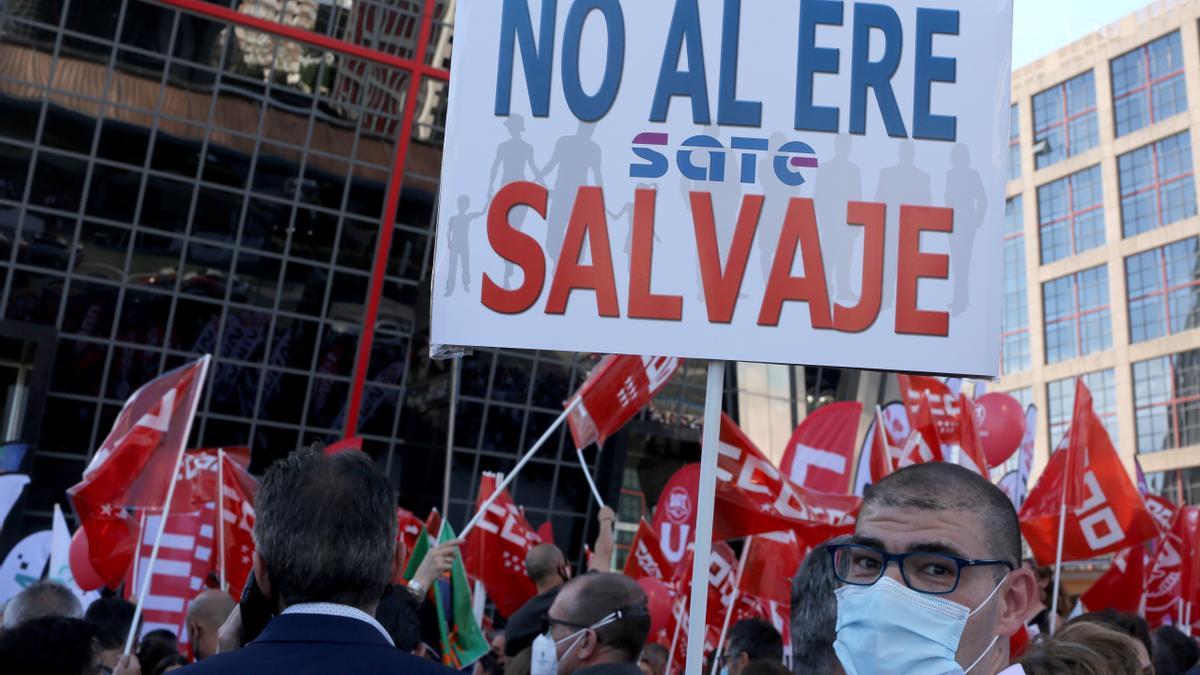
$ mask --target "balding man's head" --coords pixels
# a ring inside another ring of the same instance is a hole
[[[573,580],[563,587],[547,615],[551,622],[551,636],[560,641],[560,673],[569,673],[581,668],[606,663],[636,663],[650,630],[650,616],[647,606],[647,596],[637,583],[625,575],[612,573],[588,573]],[[569,634],[576,634],[577,640],[574,648],[566,638]],[[589,627],[585,631],[578,627]]]
[[[83,610],[78,598],[64,585],[51,581],[38,581],[23,590],[8,603],[4,613],[4,629],[10,630],[23,623],[36,619],[48,617],[82,618]]]
[[[566,565],[562,551],[552,544],[541,544],[532,548],[527,554],[525,563],[528,576],[537,585],[539,592],[543,592],[561,584],[567,580]]]
[[[218,630],[235,607],[235,603],[229,594],[214,588],[203,592],[193,599],[188,609],[187,628],[190,641],[197,661],[217,653]]]
[[[939,512],[954,511],[965,511],[977,514],[982,520],[984,534],[992,557],[1009,561],[1016,567],[1021,565],[1021,538],[1017,513],[1012,503],[1000,489],[976,473],[959,465],[943,462],[933,462],[903,468],[889,475],[868,488],[862,507],[863,511],[878,509],[909,508]]]

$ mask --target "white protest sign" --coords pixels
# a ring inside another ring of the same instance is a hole
[[[1001,286],[1000,251],[1009,127],[1012,0],[898,0],[885,4],[804,0],[488,0],[458,6],[435,260],[431,334],[433,343],[828,365],[993,376],[998,368]]]

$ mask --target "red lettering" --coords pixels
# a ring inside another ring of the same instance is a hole
[[[629,295],[629,318],[681,321],[682,309],[682,297],[677,295],[660,295],[651,293],[651,273],[653,253],[656,193],[655,189],[637,189],[635,193]]]
[[[720,253],[716,237],[711,194],[706,192],[691,192],[690,196],[701,276],[704,288],[708,317],[711,323],[730,323],[735,309],[749,254],[765,197],[761,195],[744,195],[724,271],[721,266]]]
[[[813,201],[805,198],[792,198],[789,203],[757,324],[765,326],[778,326],[784,301],[799,301],[808,303],[812,327],[816,329],[832,329],[827,289]],[[791,272],[798,246],[801,251],[804,269],[804,277],[791,276]]]
[[[854,308],[836,304],[833,310],[833,323],[836,330],[848,333],[857,333],[867,330],[877,320],[882,298],[882,271],[884,263],[884,249],[886,205],[877,203],[849,202],[847,209],[847,224],[864,227],[863,277],[859,302]]]
[[[949,208],[901,205],[895,329],[897,333],[918,335],[947,336],[949,327],[949,312],[921,310],[917,308],[919,279],[947,279],[949,274],[949,256],[944,254],[921,253],[920,248],[920,234],[925,231],[949,233],[953,231],[953,210]]]
[[[609,317],[620,317],[610,248],[602,187],[584,186],[579,188],[565,235],[561,253],[554,275],[546,307],[546,314],[565,314],[568,299],[572,290],[591,290],[595,292],[600,316]],[[582,257],[585,235],[590,249],[592,264],[584,265],[579,262]]]
[[[531,182],[514,182],[505,186],[495,195],[488,209],[487,230],[489,242],[498,255],[521,268],[524,280],[519,288],[508,290],[495,283],[485,271],[483,280],[481,298],[483,305],[499,313],[508,314],[518,314],[527,311],[540,297],[545,279],[545,256],[540,246],[534,238],[512,227],[508,218],[512,209],[518,206],[526,205],[545,219],[546,215],[548,192],[546,188]]]

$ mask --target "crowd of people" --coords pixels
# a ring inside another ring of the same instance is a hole
[[[1194,639],[1170,625],[1151,632],[1143,618],[1113,611],[1087,613],[1060,623],[1044,611],[1047,590],[1033,567],[1024,562],[1017,516],[1008,497],[982,477],[955,464],[931,463],[900,469],[868,489],[853,533],[812,549],[792,583],[790,671],[785,662],[783,635],[767,620],[749,619],[734,623],[705,671],[725,675],[961,673],[992,675],[1133,674],[1198,675],[1200,651]],[[449,673],[436,648],[438,612],[427,591],[452,565],[458,540],[433,548],[407,583],[401,581],[406,552],[397,544],[396,493],[374,462],[361,453],[326,454],[302,449],[269,467],[258,495],[252,580],[240,604],[220,590],[205,590],[189,606],[184,653],[173,633],[157,629],[140,636],[134,655],[123,655],[126,637],[134,627],[134,605],[117,597],[102,597],[85,609],[70,590],[49,580],[32,584],[4,607],[0,651],[0,671],[14,675],[159,674],[179,670],[185,675],[216,673]],[[664,675],[679,668],[663,645],[650,643],[651,617],[647,595],[633,579],[607,570],[607,557],[598,554],[585,574],[573,575],[562,551],[546,543],[528,551],[525,569],[538,592],[491,637],[491,652],[470,666],[475,675]],[[614,513],[603,510],[598,550],[611,546]]]

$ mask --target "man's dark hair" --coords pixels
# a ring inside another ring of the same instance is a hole
[[[757,660],[764,659],[781,662],[783,653],[782,636],[770,623],[760,618],[751,618],[739,621],[730,628],[728,636],[729,644],[727,655],[731,658],[737,658],[742,652],[746,653],[752,662]]]
[[[853,537],[842,535],[812,549],[800,565],[792,584],[790,626],[793,649],[793,671],[798,674],[835,672],[838,661],[833,646],[836,635],[837,600],[834,592],[839,584],[832,568],[832,560],[826,549],[827,545],[849,543]]]
[[[143,675],[164,675],[170,667],[185,666],[189,665],[188,659],[178,654],[174,654],[166,656],[157,663],[149,673],[143,670]]]
[[[49,616],[59,616],[78,619],[82,617],[83,610],[77,597],[66,586],[53,581],[41,580],[31,584],[10,600],[5,608],[3,624],[6,629],[11,629],[26,621]]]
[[[1130,613],[1121,612],[1110,608],[1100,611],[1084,613],[1068,621],[1066,625],[1082,622],[1089,622],[1103,624],[1138,640],[1145,646],[1147,653],[1153,662],[1155,652],[1148,623],[1144,618]]]
[[[0,662],[6,675],[80,675],[89,671],[97,657],[96,628],[85,621],[77,618],[55,617],[45,617],[28,621],[10,630],[6,630],[0,638]]]
[[[140,639],[136,655],[143,674],[152,673],[156,665],[165,658],[173,654],[178,654],[178,643],[176,635],[168,629],[156,629],[146,633]]]
[[[1156,675],[1181,675],[1196,665],[1200,657],[1200,649],[1194,640],[1173,626],[1162,626],[1155,631],[1153,639],[1154,647],[1153,656]]]
[[[361,452],[346,452],[328,456],[312,449],[301,449],[274,463],[267,471],[256,498],[254,535],[257,551],[263,561],[273,594],[286,606],[306,602],[328,602],[360,607],[377,602],[390,580],[397,530],[395,491],[372,460]]]
[[[84,620],[96,628],[96,636],[103,650],[123,648],[132,625],[135,608],[133,604],[121,598],[113,596],[99,598],[91,603],[84,614]]]
[[[890,474],[868,488],[862,506],[864,511],[869,508],[911,508],[934,511],[961,510],[978,514],[983,522],[983,533],[990,549],[990,555],[1018,566],[1021,560],[1021,538],[1017,513],[1011,501],[999,488],[973,471],[958,465],[945,462],[931,462],[906,467]]]
[[[411,653],[416,651],[421,643],[421,611],[422,601],[412,593],[402,588],[396,588],[382,596],[374,616],[392,638],[396,647],[402,651]]]
[[[623,654],[625,662],[636,663],[650,631],[651,619],[647,606],[647,596],[640,586],[630,578],[622,574],[610,573],[589,573],[576,578],[566,584],[558,596],[570,592],[570,601],[566,607],[568,615],[562,619],[581,626],[589,626],[599,622],[611,613],[621,610],[622,618],[595,630],[599,643]]]

